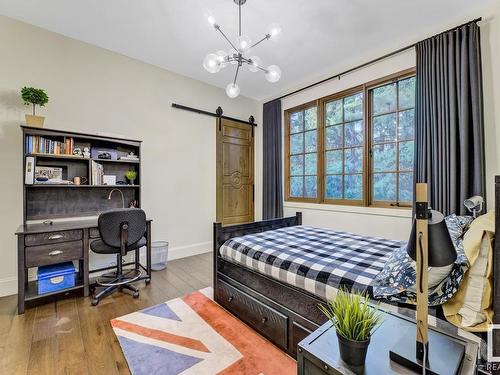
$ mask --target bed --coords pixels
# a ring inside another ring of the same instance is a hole
[[[361,290],[366,290],[374,273],[378,271],[389,251],[400,246],[401,242],[383,240],[383,246],[377,247],[377,239],[366,240],[366,236],[358,244],[359,252],[352,254],[353,246],[345,246],[349,253],[342,254],[343,243],[359,240],[355,234],[339,234],[336,252],[340,249],[338,266],[333,269],[317,269],[311,278],[309,264],[321,262],[321,254],[311,249],[310,259],[301,255],[297,255],[298,260],[289,262],[288,258],[293,255],[293,243],[299,245],[301,241],[309,241],[313,230],[318,230],[316,241],[321,243],[323,234],[321,229],[302,227],[302,216],[299,211],[295,216],[246,224],[224,227],[219,223],[214,223],[214,299],[220,304],[293,357],[296,357],[297,343],[327,320],[316,307],[334,292],[320,285],[321,278],[337,277],[334,284]],[[495,236],[494,252],[494,323],[500,323],[500,266],[500,236]],[[269,248],[274,248],[275,252],[264,257],[258,253],[259,246],[264,244]],[[495,178],[495,188],[496,204],[500,205],[500,175]],[[245,246],[238,237],[254,234],[251,238],[254,243],[250,246]],[[496,347],[500,347],[500,332],[494,332],[493,339]],[[496,209],[495,225],[496,229],[500,228],[500,209]],[[272,256],[279,257],[280,247],[288,249],[283,259],[273,259]],[[278,240],[269,231],[283,232]],[[241,242],[231,245],[232,240]],[[370,258],[377,257],[378,263]],[[282,243],[285,237],[287,245]]]

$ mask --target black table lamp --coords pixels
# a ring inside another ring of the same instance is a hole
[[[444,375],[449,374],[457,374],[465,352],[465,346],[447,336],[433,331],[429,332],[428,327],[428,267],[443,267],[451,264],[456,260],[457,254],[443,216],[439,211],[429,210],[427,199],[427,183],[416,183],[416,214],[407,248],[408,255],[416,261],[417,281],[416,287],[417,293],[417,333],[416,342],[411,339],[412,335],[405,335],[390,352],[390,359],[415,371],[420,371],[424,373]],[[433,344],[429,352],[429,340]]]

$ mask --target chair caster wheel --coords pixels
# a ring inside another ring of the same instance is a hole
[[[152,279],[148,278],[146,279],[145,280],[145,284],[148,285],[150,284],[151,280]]]
[[[133,295],[134,300],[135,299],[139,298],[139,292],[134,292]]]
[[[99,300],[95,298],[94,297],[91,301],[91,305],[93,306],[97,306],[99,302]]]

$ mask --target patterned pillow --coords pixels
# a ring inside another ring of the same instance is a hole
[[[416,271],[412,260],[408,255],[406,251],[406,244],[400,248],[394,251],[387,261],[382,270],[375,279],[373,285],[373,294],[375,298],[382,298],[391,301],[412,304],[416,304],[416,295],[414,288],[416,281]],[[429,290],[429,306],[441,305],[455,294],[464,276],[465,272],[469,268],[469,263],[465,254],[462,241],[462,237],[473,219],[471,216],[457,216],[453,214],[445,218],[446,223],[457,252],[457,258],[453,265],[450,274],[436,286]]]

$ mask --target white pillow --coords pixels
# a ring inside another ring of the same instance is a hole
[[[463,305],[458,313],[462,318],[462,326],[471,327],[486,321],[486,316],[484,313],[482,303],[485,284],[487,280],[487,273],[489,253],[490,246],[488,236],[486,235],[482,237],[480,251],[476,260],[467,273],[468,281]]]
[[[437,286],[445,279],[449,276],[454,265],[454,263],[446,266],[440,267],[428,267],[428,290],[432,289]],[[412,266],[416,271],[416,262],[412,260]],[[414,284],[410,289],[416,293],[416,288]]]

